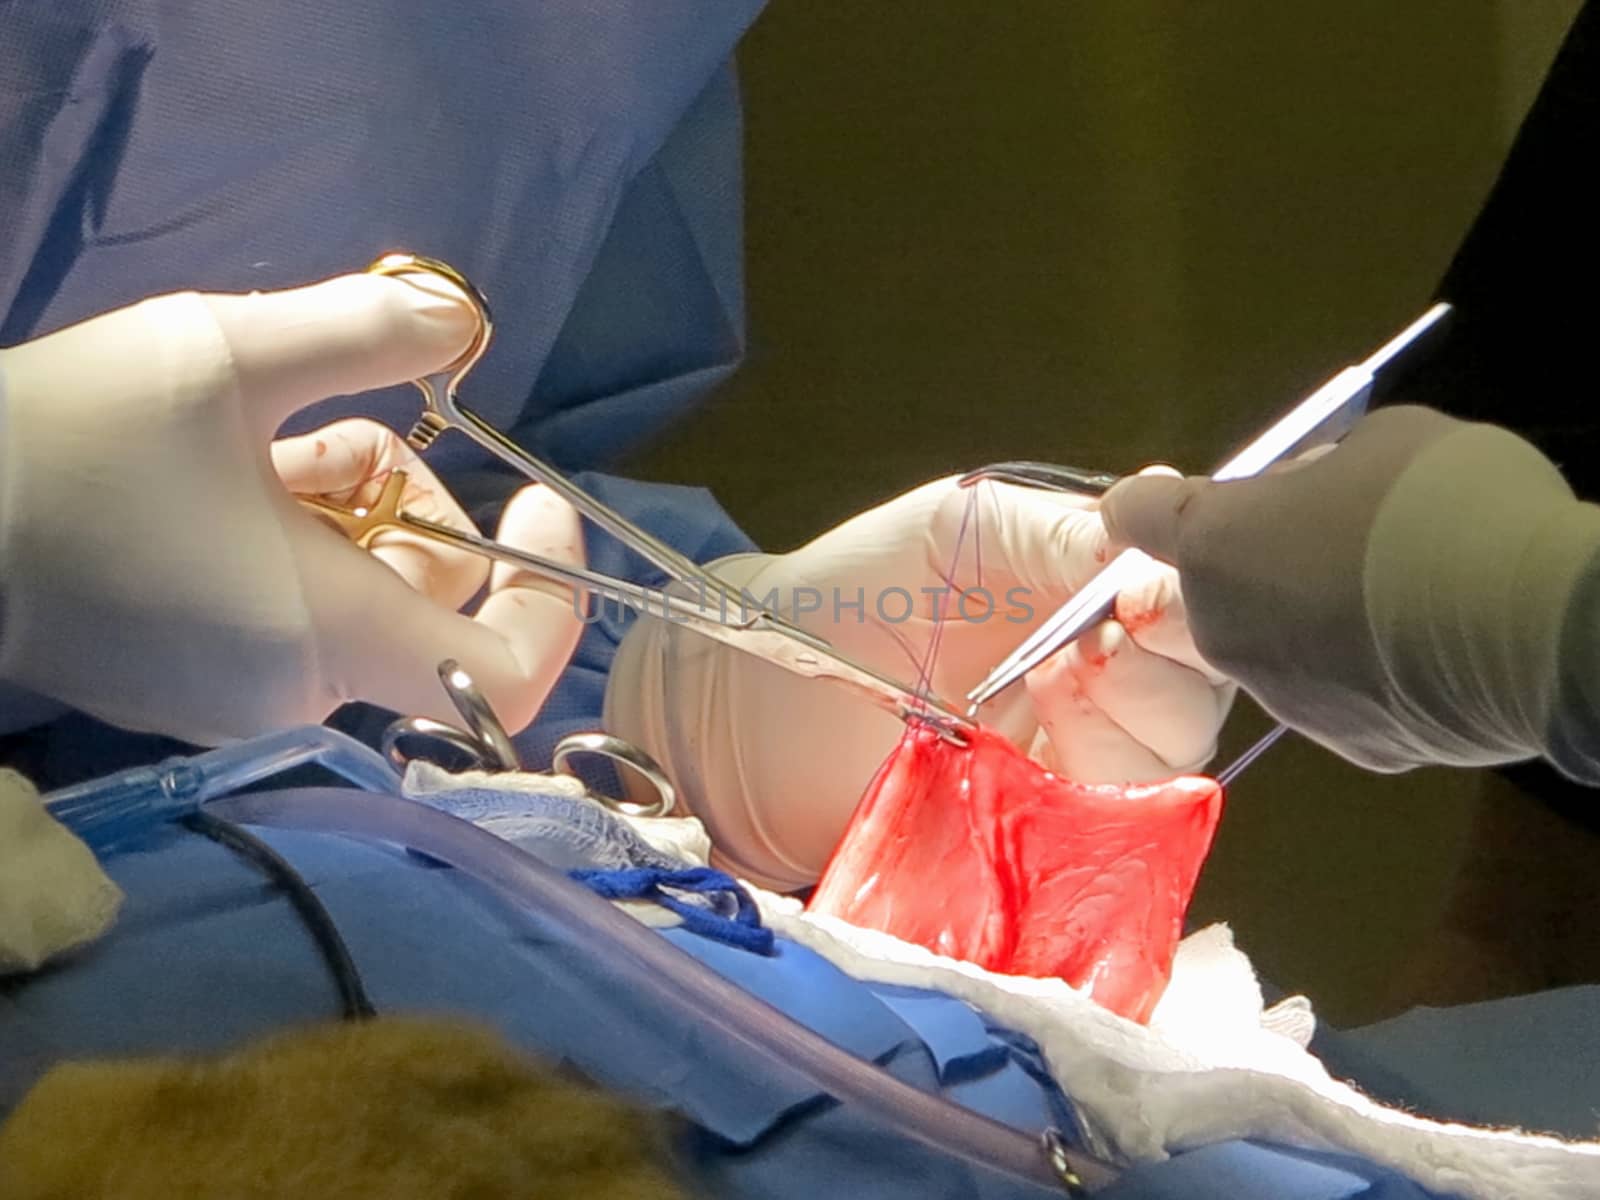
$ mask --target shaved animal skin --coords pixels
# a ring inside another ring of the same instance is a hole
[[[1078,784],[1050,773],[992,730],[979,729],[966,747],[954,745],[926,726],[912,726],[870,784],[810,901],[809,908],[1002,974],[1062,978],[1113,1012],[1146,1023],[1166,986],[1188,906],[1221,814],[1222,790],[1214,780],[1190,776],[1159,783],[1127,786]]]

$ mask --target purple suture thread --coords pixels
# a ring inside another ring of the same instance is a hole
[[[946,595],[941,593],[936,600],[933,629],[927,651],[919,668],[916,686],[919,694],[926,696],[932,693],[933,670],[944,632]],[[960,561],[969,528],[976,514],[979,488],[969,488],[966,503],[958,533],[950,567],[944,574],[944,581],[952,591],[957,581]],[[982,587],[981,546],[981,531],[975,528],[974,537],[978,579],[976,586]]]
[[[1260,738],[1235,759],[1232,763],[1216,776],[1217,783],[1225,788],[1231,785],[1243,771],[1250,766],[1288,731],[1287,725],[1279,724]]]

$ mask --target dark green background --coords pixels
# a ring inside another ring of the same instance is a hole
[[[1264,419],[1345,363],[1361,357],[1422,308],[1485,194],[1578,0],[774,0],[741,51],[747,127],[748,362],[697,418],[626,468],[639,477],[707,485],[765,547],[785,550],[851,513],[931,477],[994,459],[1028,457],[1124,471],[1155,459],[1204,470]],[[1283,986],[1307,990],[1323,1014],[1348,1022],[1386,1011],[1390,979],[1429,934],[1462,853],[1478,778],[1436,771],[1396,779],[1365,776],[1302,743],[1283,743],[1236,787],[1195,907],[1198,918],[1227,920],[1260,967]],[[1242,702],[1224,749],[1237,749],[1265,724]]]

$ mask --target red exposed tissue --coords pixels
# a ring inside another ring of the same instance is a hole
[[[913,726],[870,784],[808,907],[1001,974],[1062,978],[1111,1010],[1138,1022],[1147,1022],[1169,979],[1184,917],[1221,813],[1222,792],[1217,782],[1196,776],[1140,786],[1080,785],[1051,774],[995,732],[979,730],[968,747],[957,747],[926,726]]]

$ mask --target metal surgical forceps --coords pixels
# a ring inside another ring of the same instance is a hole
[[[369,508],[346,509],[316,498],[301,497],[301,503],[329,520],[363,548],[383,529],[400,529],[520,567],[546,578],[635,606],[636,611],[655,614],[801,676],[834,680],[903,720],[927,724],[949,740],[965,745],[976,722],[943,704],[924,689],[912,688],[853,660],[820,638],[759,607],[750,597],[615,512],[496,430],[456,398],[458,385],[483,354],[493,331],[487,302],[464,276],[444,263],[408,254],[389,254],[372,264],[370,272],[389,276],[436,275],[458,287],[474,305],[479,319],[477,335],[462,356],[435,375],[414,381],[424,398],[424,410],[406,438],[413,448],[423,451],[448,429],[457,429],[526,477],[551,488],[578,511],[668,575],[669,586],[659,591],[529,553],[491,539],[404,513],[401,504],[406,478],[402,471],[392,472],[378,501]]]
[[[1252,477],[1290,455],[1339,440],[1363,413],[1378,374],[1398,361],[1449,315],[1451,306],[1439,302],[1363,362],[1340,372],[1229,460],[1211,477],[1218,482]],[[1149,566],[1149,558],[1137,550],[1124,551],[1030,635],[967,694],[969,718],[975,715],[981,706],[1112,613],[1117,595]],[[1063,491],[1102,493],[1117,481],[1115,476],[1032,462],[1010,462],[984,467],[963,477],[963,486],[987,479]]]

